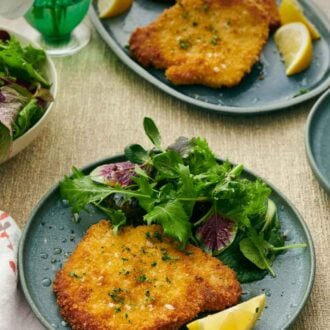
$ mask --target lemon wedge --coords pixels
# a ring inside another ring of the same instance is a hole
[[[302,23],[292,23],[286,24],[280,27],[275,33],[274,38],[276,44],[282,56],[286,69],[286,73],[288,76],[291,75],[296,74],[304,70],[310,66],[312,60],[313,52],[311,37],[309,32],[306,26]]]
[[[318,30],[316,28],[308,19],[304,14],[303,10],[299,4],[296,0],[282,0],[281,4],[279,7],[279,13],[281,22],[283,25],[289,23],[295,22],[299,22],[304,23],[307,27],[310,33],[313,40],[319,39],[320,38],[320,34]]]
[[[131,6],[133,2],[133,0],[99,0],[98,3],[99,17],[102,18],[108,18],[116,16],[121,14],[128,10]]]
[[[189,330],[248,330],[252,329],[260,316],[265,306],[266,300],[265,294],[262,294],[247,301],[230,308],[223,311],[194,321],[188,324],[187,326]]]

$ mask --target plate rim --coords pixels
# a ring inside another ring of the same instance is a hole
[[[305,221],[300,213],[288,198],[277,188],[266,180],[256,174],[244,166],[243,172],[256,179],[258,178],[264,181],[280,198],[284,200],[296,216],[298,223],[301,227],[307,239],[306,243],[310,253],[310,262],[311,266],[308,270],[308,277],[306,289],[300,303],[296,306],[296,310],[284,326],[285,329],[294,323],[304,307],[311,293],[315,279],[316,263],[315,248],[311,233]],[[60,181],[59,181],[51,187],[47,193],[42,196],[42,197],[33,209],[28,219],[24,228],[19,242],[18,253],[18,269],[19,281],[24,295],[33,312],[42,324],[49,330],[55,330],[39,310],[33,300],[28,289],[28,283],[25,276],[24,263],[24,258],[23,260],[25,242],[27,239],[29,230],[33,223],[33,220],[44,203],[55,191],[59,189],[59,185]],[[81,167],[80,170],[84,172],[88,169],[107,163],[111,163],[111,161],[119,161],[125,159],[125,155],[119,153],[112,156],[105,157]],[[223,161],[221,157],[216,157],[219,161]]]
[[[315,176],[323,188],[330,194],[330,181],[326,179],[322,172],[320,170],[317,162],[314,156],[312,144],[312,138],[311,136],[312,126],[318,112],[322,111],[322,106],[326,99],[330,97],[330,89],[328,89],[317,101],[313,107],[307,119],[306,127],[305,132],[305,147],[308,160],[311,168]]]
[[[154,86],[169,95],[189,105],[195,106],[195,107],[217,113],[231,115],[242,115],[265,114],[289,108],[302,103],[315,97],[330,87],[330,75],[318,86],[307,93],[290,99],[262,106],[238,107],[234,106],[216,105],[195,99],[177,91],[172,87],[158,79],[136,62],[117,44],[104,27],[95,10],[92,4],[89,10],[89,17],[92,23],[103,40],[115,54],[129,69]],[[309,6],[313,6],[314,11],[317,15],[320,21],[326,26],[330,26],[330,20],[322,10],[312,0],[308,0]],[[326,40],[329,49],[330,51],[330,42]],[[299,0],[305,5],[306,0]]]

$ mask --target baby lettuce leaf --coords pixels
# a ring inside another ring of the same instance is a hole
[[[15,89],[8,86],[2,86],[0,89],[0,95],[1,99],[0,106],[0,142],[1,140],[0,149],[0,159],[1,161],[6,159],[10,150],[11,143],[13,138],[13,127],[16,119],[20,111],[24,106],[28,100],[28,98],[18,93]]]
[[[178,177],[179,175],[179,165],[183,163],[182,159],[179,154],[175,152],[170,150],[159,154],[157,154],[153,157],[152,161],[153,165],[157,171],[157,180],[170,179],[174,179]]]
[[[39,82],[43,86],[48,88],[51,86],[47,81],[36,68],[35,66],[40,65],[41,62],[45,60],[44,52],[40,49],[34,49],[34,50],[30,47],[24,51],[20,44],[15,38],[11,38],[10,40],[1,44],[0,51],[0,68],[6,68],[10,75],[26,82],[30,83]],[[30,62],[32,59],[32,63]]]
[[[219,255],[217,257],[228,266],[232,268],[236,272],[238,279],[241,283],[247,283],[263,279],[267,275],[268,271],[259,268],[254,264],[249,261],[242,253],[239,246],[239,242],[243,239],[245,235],[241,232],[239,232],[236,237],[234,243],[225,250]]]
[[[152,143],[160,150],[161,150],[161,137],[158,129],[154,122],[151,118],[145,117],[144,120],[143,124],[146,135],[147,135]]]
[[[141,164],[147,161],[149,157],[148,154],[148,152],[141,146],[137,144],[134,144],[126,147],[124,152],[127,159],[133,163],[140,164]]]
[[[28,130],[38,121],[40,120],[44,113],[44,109],[38,105],[38,103],[37,99],[33,98],[24,107],[18,114],[18,115],[15,121],[12,126],[13,126],[13,138],[15,139],[21,136]]]

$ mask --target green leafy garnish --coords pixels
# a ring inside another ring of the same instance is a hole
[[[43,115],[48,102],[53,100],[49,91],[50,85],[41,72],[40,68],[42,68],[46,61],[46,56],[43,50],[35,48],[31,45],[24,47],[12,36],[10,39],[0,40],[0,162],[6,159],[9,154],[12,142],[30,129]]]

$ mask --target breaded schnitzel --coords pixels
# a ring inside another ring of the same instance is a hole
[[[142,28],[137,28],[130,38],[130,50],[134,58],[145,67],[153,66],[159,69],[166,69],[166,77],[175,84],[201,84],[216,88],[224,86],[231,87],[237,85],[247,73],[251,71],[252,67],[258,60],[262,50],[268,38],[270,20],[264,7],[257,4],[251,0],[180,0],[172,7],[164,11],[157,19],[147,26]]]
[[[280,20],[279,13],[277,5],[276,0],[249,0],[260,8],[265,14],[268,17],[270,29],[273,30],[280,26]]]
[[[178,250],[175,242],[163,235],[161,227],[156,225],[134,227],[123,227],[116,237],[109,222],[104,220],[90,227],[85,236],[64,266],[56,275],[53,287],[63,317],[73,329],[100,330],[112,329],[164,330],[178,329],[203,311],[219,311],[238,302],[241,292],[240,285],[234,272],[215,258],[208,255],[198,248],[189,244],[185,251]]]

